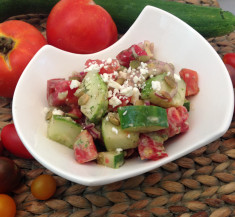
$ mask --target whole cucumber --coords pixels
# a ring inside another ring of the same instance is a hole
[[[136,19],[141,12],[145,6],[150,5],[164,10],[176,16],[187,23],[196,30],[202,35],[207,38],[225,35],[234,31],[235,29],[235,17],[232,13],[224,11],[220,8],[211,7],[205,6],[201,6],[189,4],[183,4],[181,3],[163,0],[94,0],[96,4],[100,5],[109,12],[117,26],[119,32],[122,33],[126,32]]]
[[[36,14],[38,13],[49,14],[49,13],[53,7],[59,0],[0,0],[0,22],[1,22],[5,21],[8,17],[24,14],[34,13]]]

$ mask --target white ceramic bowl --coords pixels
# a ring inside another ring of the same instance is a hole
[[[44,46],[33,58],[24,71],[17,85],[13,100],[13,115],[14,121],[18,134],[28,150],[40,163],[53,172],[58,175],[74,182],[90,186],[106,184],[132,177],[149,171],[183,156],[215,140],[224,134],[227,130],[230,124],[232,118],[234,101],[232,84],[228,73],[222,61],[216,52],[204,38],[188,25],[174,16],[162,10],[147,5],[136,21],[126,34],[118,41],[110,47],[98,53],[87,55],[72,54],[58,49],[48,45]],[[200,90],[199,94],[192,98],[189,122],[190,126],[190,130],[186,133],[168,141],[166,144],[166,149],[169,156],[158,161],[142,161],[137,158],[127,161],[121,168],[116,170],[91,163],[81,165],[76,162],[74,158],[73,151],[59,144],[48,139],[46,135],[47,124],[45,120],[44,107],[47,107],[46,92],[47,79],[56,78],[66,78],[74,71],[82,71],[86,60],[90,58],[93,59],[102,59],[110,57],[114,58],[119,52],[135,43],[143,42],[145,39],[155,43],[155,51],[159,60],[173,63],[176,68],[176,72],[183,68],[189,68],[197,71],[199,75],[199,82]]]

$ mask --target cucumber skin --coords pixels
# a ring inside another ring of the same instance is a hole
[[[142,132],[140,133],[155,131],[162,129],[169,127],[168,126],[167,114],[166,109],[156,106],[143,106],[139,105],[141,106],[127,106],[119,107],[118,110],[120,121],[121,128],[130,132]],[[157,124],[155,120],[148,119],[148,117],[155,117],[158,119]],[[124,112],[126,113],[124,116]],[[129,125],[131,124],[132,126]]]
[[[34,14],[38,13],[45,14],[49,14],[49,13],[53,7],[59,0],[0,0],[0,22],[6,21],[5,20],[10,17],[18,15],[34,13]]]
[[[113,151],[114,152],[100,152],[98,155],[97,159],[97,163],[102,165],[107,166],[111,168],[116,169],[120,167],[124,164],[124,153],[122,152],[118,153]],[[105,160],[105,158],[110,158],[108,163]]]
[[[194,5],[190,4],[184,4],[176,2],[172,2],[163,0],[135,0],[131,1],[127,0],[94,0],[94,2],[102,7],[109,12],[117,26],[119,33],[125,33],[130,27],[132,25],[143,9],[146,5],[154,6],[161,9],[166,11],[174,15],[182,20],[188,24],[206,38],[215,37],[225,35],[234,31],[235,27],[235,17],[231,12],[224,11],[220,8],[211,7]]]

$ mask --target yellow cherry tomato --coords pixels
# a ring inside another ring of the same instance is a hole
[[[46,200],[53,196],[56,190],[56,181],[53,176],[45,174],[39,176],[35,179],[34,179],[31,185],[31,192],[34,197],[40,200]]]
[[[13,198],[6,194],[0,194],[0,216],[3,217],[15,217],[16,211],[16,205],[14,200],[13,199]]]

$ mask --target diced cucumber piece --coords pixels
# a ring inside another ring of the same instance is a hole
[[[186,107],[186,108],[189,113],[190,109],[190,101],[186,99],[185,100],[183,106]]]
[[[164,143],[164,141],[166,141],[169,137],[167,133],[164,133],[159,131],[156,131],[148,133],[144,134],[146,135],[152,139],[154,141],[158,143]]]
[[[149,106],[142,105],[138,106],[129,106],[119,107],[118,110],[120,121],[121,127],[123,130],[127,130],[131,132],[150,132],[159,130],[165,128],[169,127],[168,126],[167,114],[166,109],[156,106]]]
[[[107,99],[108,94],[108,90],[107,86],[102,79],[99,74],[95,71],[89,71],[83,80],[81,87],[85,93],[89,95],[89,99],[87,103],[85,105],[81,105],[81,111],[90,121],[95,123],[99,122],[108,109],[108,97]]]
[[[82,129],[82,127],[78,124],[72,120],[72,118],[59,115],[53,115],[49,122],[48,126],[47,133],[48,138],[64,145],[70,148],[73,148],[73,145],[77,136],[78,136]]]
[[[106,116],[102,121],[102,135],[105,146],[108,151],[115,151],[120,148],[124,150],[125,149],[136,148],[138,145],[139,137],[139,133],[137,132],[131,132],[125,131],[120,127],[122,126],[117,126],[113,124],[108,120],[108,116]]]
[[[111,152],[101,152],[98,154],[97,163],[105,166],[113,168],[117,168],[121,167],[124,163],[124,155],[123,151],[119,152],[117,151],[113,151]]]
[[[183,79],[177,80],[179,79],[176,79],[177,85],[178,87],[176,95],[170,100],[168,100],[162,97],[161,98],[159,93],[159,95],[154,94],[157,93],[158,93],[158,91],[153,89],[152,85],[152,81],[153,82],[157,81],[161,83],[160,84],[161,91],[163,91],[169,93],[172,89],[167,83],[164,78],[167,76],[167,73],[162,73],[164,74],[160,74],[154,77],[149,79],[145,82],[145,86],[141,93],[141,98],[147,100],[148,100],[155,105],[166,108],[172,107],[176,107],[181,106],[184,104],[186,88],[186,85]]]

